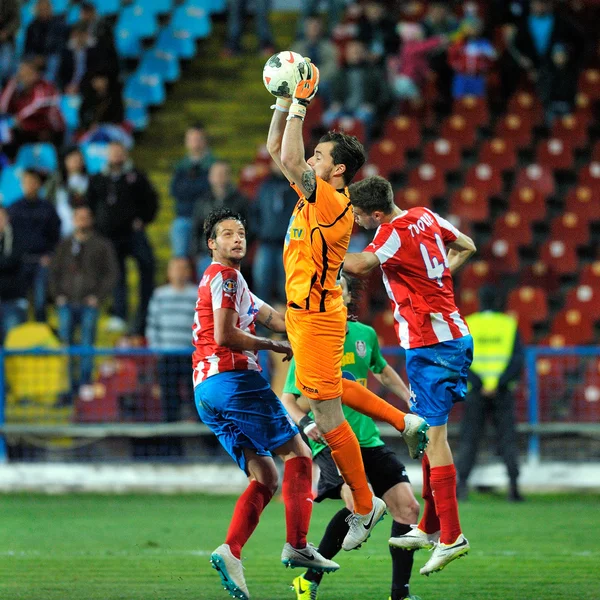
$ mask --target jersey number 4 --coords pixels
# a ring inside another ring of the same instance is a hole
[[[423,259],[427,272],[427,276],[431,279],[436,280],[439,286],[443,287],[442,279],[445,270],[449,265],[444,244],[440,236],[436,232],[435,237],[436,243],[441,254],[442,258],[441,263],[437,256],[431,256],[425,244],[421,243],[420,248]]]

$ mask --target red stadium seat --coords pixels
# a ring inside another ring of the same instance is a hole
[[[530,246],[533,242],[533,237],[530,222],[522,218],[517,211],[509,211],[495,220],[492,232],[492,239],[508,239],[515,242],[520,247]]]
[[[592,162],[600,162],[600,140],[598,140],[593,145],[591,158]]]
[[[552,127],[551,134],[553,138],[561,139],[564,143],[572,148],[579,149],[585,147],[588,142],[588,135],[587,130],[588,122],[576,114],[574,115],[566,115],[556,119]]]
[[[592,101],[600,100],[600,70],[593,68],[595,69],[587,69],[581,73],[578,87],[579,91],[586,94]]]
[[[591,188],[581,185],[569,190],[566,197],[565,210],[574,213],[587,220],[596,220],[600,219],[600,213],[598,201],[600,197],[600,191],[593,193]]]
[[[255,198],[261,183],[269,175],[269,167],[262,162],[260,163],[250,164],[243,167],[240,173],[238,188],[245,195],[253,201]]]
[[[533,324],[545,321],[548,317],[547,297],[545,291],[541,288],[536,288],[529,286],[524,286],[511,291],[508,298],[507,308],[507,312],[512,315],[518,320],[519,330],[525,343],[532,343],[534,334]]]
[[[527,186],[526,187],[514,188],[509,197],[509,210],[518,213],[522,220],[528,222],[544,220],[546,213],[546,203],[543,194],[539,191],[531,187]]]
[[[531,164],[517,172],[515,184],[515,188],[530,187],[541,192],[545,199],[555,194],[555,183],[553,174],[549,169],[536,164]]]
[[[501,171],[486,163],[479,163],[469,168],[465,176],[465,185],[471,187],[488,196],[498,196],[502,193],[503,185]]]
[[[590,318],[595,321],[600,319],[600,291],[588,285],[578,285],[567,293],[565,304],[565,309],[577,309],[585,313]]]
[[[590,233],[588,220],[572,212],[567,212],[558,216],[552,220],[550,228],[550,240],[569,240],[577,246],[585,246],[589,244]]]
[[[580,285],[585,285],[589,286],[596,292],[600,293],[600,261],[595,261],[592,263],[586,265],[581,269],[578,281]]]
[[[366,129],[365,125],[361,120],[350,117],[344,117],[334,120],[331,129],[343,132],[348,135],[357,137],[360,142],[364,144],[366,143]]]
[[[418,206],[423,206],[428,208],[432,207],[431,197],[422,193],[422,191],[418,188],[409,186],[397,191],[395,194],[394,199],[395,204],[401,208],[406,210]]]
[[[442,172],[430,164],[424,163],[410,172],[408,178],[408,185],[419,189],[424,196],[431,198],[444,196],[446,192],[446,183]]]
[[[591,422],[596,423],[600,422],[600,359],[592,359],[586,366],[584,371],[583,382],[575,387],[573,397],[572,416],[573,420],[585,422]]]
[[[564,309],[557,314],[552,322],[550,335],[547,340],[548,344],[554,347],[560,347],[574,345],[583,345],[592,343],[594,340],[593,324],[591,319],[582,311],[575,309]]]
[[[402,171],[405,165],[405,157],[401,146],[389,139],[385,139],[372,145],[369,150],[368,157],[368,163],[377,165],[380,175],[388,179],[391,174]]]
[[[550,240],[541,247],[540,254],[540,259],[545,263],[556,273],[560,275],[566,275],[576,273],[578,265],[578,259],[574,244],[572,244],[572,240]]]
[[[487,260],[480,259],[468,263],[459,273],[459,284],[462,289],[478,289],[483,285],[496,283],[497,274],[493,272],[489,263]]]
[[[442,137],[436,140],[426,143],[423,150],[423,162],[428,163],[445,173],[456,171],[460,168],[462,158],[459,145]]]
[[[457,296],[457,304],[461,315],[464,317],[479,311],[478,289],[460,287]]]
[[[324,108],[322,97],[317,95],[311,102],[309,111],[307,111],[304,122],[303,130],[305,142],[309,141],[313,129],[321,125]]]
[[[489,124],[490,116],[488,106],[485,98],[481,98],[474,96],[465,96],[453,102],[453,114],[461,115],[468,123],[476,127],[484,127]]]
[[[395,329],[395,323],[393,313],[389,308],[376,314],[373,320],[372,325],[377,333],[379,340],[380,346],[397,346],[398,342],[398,338]]]
[[[539,357],[536,362],[536,370],[539,398],[539,418],[541,422],[555,421],[564,414],[565,397],[568,392],[567,381],[568,362],[561,356]]]
[[[515,169],[517,162],[516,152],[513,145],[508,143],[504,138],[496,137],[483,143],[481,151],[479,155],[479,162],[489,164],[502,171],[511,171]]]
[[[562,138],[554,137],[547,140],[541,140],[536,147],[535,162],[544,167],[553,170],[567,170],[572,168],[573,164],[573,156],[572,149]]]
[[[526,286],[538,287],[546,290],[547,294],[553,294],[559,290],[561,284],[559,275],[542,260],[537,260],[531,265],[526,266],[520,273],[519,281],[519,285]]]
[[[534,127],[542,124],[544,119],[544,114],[543,107],[539,99],[531,93],[526,91],[518,91],[510,98],[507,109],[507,113],[513,113],[519,116],[530,124],[530,126]]]
[[[394,142],[405,151],[408,150],[414,150],[420,147],[421,143],[421,133],[416,119],[405,116],[400,116],[393,118],[389,118],[386,122],[384,127],[383,138]]]
[[[488,196],[473,187],[466,186],[456,191],[452,196],[449,209],[450,213],[468,221],[480,222],[484,222],[488,220],[490,215]]]
[[[532,141],[532,127],[530,122],[523,117],[513,113],[509,113],[503,117],[498,123],[495,130],[495,136],[503,139],[513,147],[519,149],[523,149],[531,145]]]
[[[475,145],[477,131],[476,126],[469,122],[461,115],[450,115],[443,123],[440,130],[440,136],[457,144],[461,150],[470,149]]]
[[[589,127],[592,122],[594,117],[593,112],[593,107],[592,102],[588,95],[581,92],[576,95],[576,109],[574,116],[580,121],[585,124],[585,128]]]
[[[482,254],[488,261],[493,271],[499,274],[513,274],[518,272],[520,267],[520,259],[518,249],[518,244],[512,240],[505,238],[499,238],[493,240],[483,248]]]
[[[592,162],[581,168],[578,174],[578,184],[591,188],[595,195],[596,194],[600,193],[600,162]]]

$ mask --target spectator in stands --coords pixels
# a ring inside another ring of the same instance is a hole
[[[287,232],[288,218],[297,202],[297,195],[291,187],[275,162],[271,162],[269,175],[260,186],[255,202],[251,206],[249,229],[255,234],[258,240],[258,248],[252,266],[253,289],[258,297],[269,303],[273,302],[275,296],[281,302],[285,302],[285,274],[283,268],[282,254],[281,250]]]
[[[397,100],[417,100],[421,98],[423,88],[427,80],[430,71],[429,64],[429,56],[434,52],[445,48],[448,42],[448,38],[444,36],[437,36],[424,40],[424,29],[419,23],[407,23],[403,22],[398,25],[401,41],[399,57],[391,57],[387,64],[390,75],[392,93]]]
[[[59,337],[64,344],[71,345],[75,343],[75,331],[80,326],[80,346],[91,347],[95,342],[99,312],[102,302],[112,293],[118,278],[118,265],[114,248],[110,241],[95,233],[92,210],[87,206],[78,206],[73,212],[73,234],[62,240],[57,247],[51,263],[50,290],[57,307]],[[71,373],[72,389],[91,383],[93,368],[93,355],[82,355],[79,376],[76,374],[74,360],[71,364]]]
[[[130,256],[136,260],[139,272],[139,300],[137,313],[132,329],[133,334],[144,335],[147,309],[154,286],[155,262],[154,254],[145,232],[146,226],[154,220],[158,210],[158,194],[146,175],[134,166],[125,147],[119,143],[114,142],[109,145],[107,166],[103,171],[90,179],[87,197],[88,203],[94,214],[98,232],[112,241],[115,248],[119,265],[119,275],[114,298],[114,313],[117,319],[112,321],[115,328],[124,328],[128,313],[125,259]]]
[[[15,235],[6,209],[0,205],[0,347],[3,343],[7,332],[14,327],[26,321],[27,317],[27,291],[23,276],[23,266],[22,245],[19,239],[15,239]]]
[[[486,92],[486,75],[490,70],[496,58],[496,53],[490,41],[482,37],[483,23],[476,17],[468,17],[461,26],[461,39],[450,46],[448,53],[448,62],[455,72],[452,87],[452,96],[456,99],[468,96],[484,97]]]
[[[94,3],[85,1],[80,3],[80,14],[79,16],[80,22],[86,25],[90,37],[96,40],[98,47],[101,48],[105,56],[112,62],[117,62],[117,58],[112,27],[108,19],[99,17]]]
[[[191,347],[191,324],[194,319],[195,305],[198,297],[197,286],[192,283],[189,258],[172,258],[169,262],[167,273],[168,284],[155,289],[150,302],[146,330],[146,336],[149,347],[156,350],[185,350]],[[164,414],[167,422],[180,421],[182,403],[181,388],[185,389],[188,402],[193,402],[193,389],[190,374],[189,351],[186,355],[166,354],[159,358],[158,367],[158,374],[161,390]]]
[[[230,0],[228,4],[227,35],[227,42],[225,52],[226,56],[234,56],[241,54],[241,38],[246,18],[248,0]],[[274,53],[273,37],[269,21],[271,9],[271,0],[255,0],[254,5],[255,9],[254,22],[261,52],[266,58]]]
[[[102,68],[96,72],[91,74],[83,80],[81,88],[82,102],[80,108],[80,126],[84,131],[100,124],[108,123],[119,124],[124,121],[124,109],[121,83]]]
[[[175,217],[171,229],[171,242],[173,255],[177,257],[187,257],[190,253],[190,243],[192,236],[192,219],[195,205],[203,194],[209,189],[208,173],[211,166],[216,160],[210,148],[205,129],[200,122],[188,128],[185,135],[185,147],[188,155],[176,165],[170,188],[171,195],[175,200]]]
[[[544,106],[547,126],[551,126],[555,117],[572,114],[575,108],[575,104],[579,73],[577,65],[572,64],[566,47],[562,44],[555,44],[552,53],[552,61],[548,68],[547,77],[539,81],[540,98]]]
[[[0,87],[2,87],[5,81],[14,74],[16,66],[15,57],[16,57],[15,46],[15,39],[19,29],[20,23],[20,3],[16,0],[3,0],[0,4]]]
[[[324,125],[330,128],[335,120],[344,116],[351,117],[361,120],[369,133],[374,120],[377,116],[382,114],[387,107],[389,94],[385,81],[368,62],[368,55],[364,44],[356,39],[348,43],[346,47],[346,64],[337,74],[333,81],[332,98],[332,104],[323,116]]]
[[[36,17],[27,27],[24,49],[25,55],[36,57],[40,66],[45,65],[46,78],[51,81],[55,79],[59,64],[61,52],[66,43],[68,32],[63,16],[53,15],[51,0],[38,0],[36,6]]]
[[[24,197],[8,207],[8,215],[13,228],[15,238],[19,238],[23,252],[23,275],[27,290],[33,288],[33,295],[35,319],[39,322],[46,322],[46,308],[48,285],[49,268],[51,257],[60,238],[60,220],[53,205],[46,200],[41,198],[40,193],[43,182],[43,175],[34,169],[27,169],[23,171],[22,182]]]
[[[78,23],[71,30],[68,43],[62,50],[60,58],[60,65],[57,78],[57,85],[67,94],[78,94],[85,76],[90,73],[97,71],[104,58],[101,49],[95,44],[95,40],[89,36],[88,29],[85,23]]]
[[[244,218],[248,219],[248,211],[249,201],[235,186],[232,177],[230,164],[223,160],[217,160],[210,168],[208,176],[209,188],[199,199],[194,206],[192,233],[193,242],[192,243],[198,273],[199,277],[211,262],[206,245],[204,229],[204,223],[210,212],[222,207],[229,208],[235,213],[241,214]]]
[[[48,188],[47,197],[54,199],[55,207],[61,221],[61,237],[64,238],[72,234],[74,225],[73,218],[73,210],[88,203],[86,196],[89,184],[89,176],[86,169],[84,157],[79,147],[74,146],[69,148],[64,152],[59,169],[55,175],[52,184]]]
[[[17,75],[9,81],[0,97],[0,114],[10,115],[14,122],[11,128],[11,143],[6,146],[6,151],[9,156],[13,157],[18,147],[24,143],[50,141],[59,146],[65,130],[65,124],[59,106],[60,97],[58,91],[53,84],[41,78],[39,68],[34,60],[23,60],[20,65]]]
[[[308,15],[304,21],[304,34],[303,38],[299,38],[292,46],[292,50],[306,57],[310,57],[314,64],[318,65],[320,74],[319,89],[319,94],[328,105],[331,95],[331,83],[338,68],[338,55],[336,46],[324,35],[322,18],[318,15]]]
[[[397,52],[399,45],[399,38],[396,32],[396,25],[395,21],[386,10],[382,2],[370,0],[364,6],[363,11],[363,15],[358,24],[358,39],[364,43],[367,50],[368,58],[370,63],[379,67],[384,67],[387,57]]]
[[[467,482],[476,460],[479,442],[483,439],[486,416],[490,414],[496,430],[498,449],[506,465],[509,477],[509,501],[523,501],[518,486],[519,467],[518,466],[514,403],[512,388],[520,376],[524,362],[524,353],[518,332],[516,319],[501,312],[498,305],[499,291],[492,286],[484,286],[480,292],[480,302],[481,312],[475,313],[466,318],[474,343],[474,357],[469,373],[470,392],[467,396],[461,427],[459,454],[456,463],[458,481],[457,496],[465,500],[468,493]]]
[[[347,4],[347,0],[326,0],[327,7],[325,13],[327,16],[327,33],[331,34],[336,26],[342,21]],[[318,13],[323,0],[304,0],[301,4],[301,17],[298,22],[298,37],[301,38],[306,31],[304,24],[306,19],[310,18]]]

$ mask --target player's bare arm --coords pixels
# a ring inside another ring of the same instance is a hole
[[[285,355],[284,361],[292,358],[292,351],[287,341],[278,341],[253,335],[244,331],[237,327],[237,323],[239,318],[237,311],[229,308],[220,308],[214,311],[214,337],[215,341],[218,345],[237,350],[271,350]]]
[[[373,373],[376,379],[389,390],[406,404],[406,408],[410,408],[410,392],[404,381],[396,371],[388,364],[381,373],[377,374]]]
[[[476,247],[472,239],[461,232],[460,231],[458,238],[453,242],[448,245],[449,250],[447,254],[449,268],[452,274],[458,271],[465,263],[476,251]]]
[[[269,305],[264,302],[256,316],[256,320],[265,327],[277,333],[285,333],[286,331],[284,315]]]
[[[267,141],[267,150],[286,178],[291,182],[293,181],[290,175],[283,166],[281,158],[281,152],[283,135],[285,130],[287,113],[275,108],[271,121]]]
[[[303,396],[299,396],[291,393],[283,393],[281,396],[281,401],[289,415],[294,421],[303,431],[305,435],[314,441],[324,444],[322,434],[313,419],[308,416],[308,412],[310,411],[308,402]]]
[[[281,157],[282,164],[284,169],[288,174],[292,182],[296,184],[306,198],[310,197],[316,188],[316,175],[305,159],[305,151],[302,133],[303,120],[297,116],[288,121],[284,133],[282,142]]]
[[[352,275],[361,277],[369,274],[372,270],[380,265],[380,262],[377,256],[371,252],[363,252],[359,253],[347,253],[344,260],[344,271]]]

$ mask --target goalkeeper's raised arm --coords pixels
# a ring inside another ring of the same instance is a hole
[[[317,93],[319,78],[319,69],[308,61],[305,75],[294,90],[292,98],[277,98],[267,140],[267,147],[270,154],[289,181],[297,185],[305,196],[309,197],[315,189],[308,186],[303,185],[303,176],[310,168],[305,159],[305,152],[302,134],[302,126],[308,105]]]

